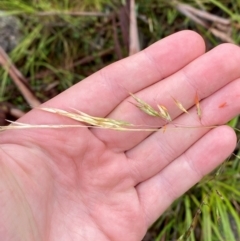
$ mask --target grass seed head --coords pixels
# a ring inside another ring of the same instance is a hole
[[[145,113],[151,116],[158,117],[159,117],[159,112],[155,110],[155,109],[145,102],[131,93],[129,94],[135,99],[137,103],[136,106]]]
[[[136,100],[137,104],[136,106],[145,113],[151,116],[158,117],[159,117],[169,122],[170,121],[172,120],[167,110],[167,108],[162,105],[158,105],[159,111],[156,110],[151,106],[142,100],[131,93],[129,94]]]
[[[79,111],[76,112],[78,113],[73,113],[58,109],[52,108],[41,108],[41,110],[57,114],[68,117],[68,118],[73,119],[77,121],[79,121],[89,125],[105,128],[114,129],[120,129],[127,126],[134,126],[130,123],[125,121],[112,119],[108,118],[97,117],[91,116],[83,112]]]

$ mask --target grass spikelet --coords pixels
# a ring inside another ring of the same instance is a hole
[[[160,113],[160,117],[161,117],[167,121],[169,122],[172,121],[172,120],[169,113],[168,112],[167,108],[162,105],[157,105],[159,109]]]
[[[159,111],[156,110],[151,106],[142,100],[131,93],[129,93],[136,101],[137,102],[136,106],[145,113],[151,116],[158,117],[159,117],[169,122],[172,120],[168,112],[167,108],[162,105],[158,105]]]
[[[217,107],[222,108],[223,108],[227,106],[227,102],[224,102],[222,103]]]
[[[185,109],[181,103],[182,102],[180,102],[174,98],[172,96],[172,98],[174,101],[177,107],[182,111],[188,114],[190,113]]]
[[[131,93],[129,93],[136,101],[137,102],[136,106],[145,113],[151,116],[157,117],[161,117],[159,115],[159,112],[155,110],[155,109],[145,102]]]
[[[77,110],[78,114],[69,112],[60,109],[52,108],[40,108],[41,110],[53,113],[60,115],[65,116],[72,119],[82,122],[89,125],[105,128],[114,129],[120,128],[128,126],[132,126],[134,125],[125,121],[120,120],[116,120],[108,118],[94,117],[87,114],[83,112]]]
[[[195,98],[195,103],[197,110],[197,115],[198,115],[200,120],[201,120],[202,114],[200,105],[199,100],[197,92]]]

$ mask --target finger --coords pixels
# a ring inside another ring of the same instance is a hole
[[[205,49],[204,43],[201,37],[197,34],[191,31],[183,31],[172,35],[152,45],[146,49],[133,56],[124,59],[102,69],[56,97],[44,104],[46,106],[59,108],[67,110],[74,108],[95,116],[105,116],[109,113],[129,95],[127,91],[136,92],[147,87],[172,74],[180,69],[200,55],[204,53]],[[31,119],[33,115],[35,116],[40,114],[35,112],[33,114],[29,114],[20,120],[24,120]]]
[[[167,108],[173,120],[183,112],[177,107],[172,98],[173,97],[181,102],[186,109],[190,108],[191,106],[195,105],[195,97],[197,92],[200,99],[206,98],[227,84],[240,77],[240,69],[238,64],[240,60],[240,50],[237,46],[229,44],[224,44],[201,56],[173,75],[160,82],[145,89],[135,95],[156,107],[156,104],[162,104]],[[93,133],[109,147],[117,151],[125,151],[131,149],[152,133],[148,132],[122,132],[117,134],[113,131],[104,132],[97,130]],[[129,101],[133,102],[133,98],[130,98],[117,107],[109,116],[109,117],[117,119],[123,119],[135,124],[140,125],[161,126],[167,123],[158,118],[149,116],[139,110],[136,106],[132,105]]]
[[[135,180],[135,184],[141,182],[155,175],[175,159],[182,154],[200,138],[210,130],[210,128],[204,128],[224,124],[235,116],[240,112],[240,108],[239,104],[240,98],[240,92],[239,88],[240,84],[240,79],[236,80],[237,81],[232,82],[209,97],[200,102],[202,113],[201,123],[196,113],[196,109],[194,106],[189,112],[189,114],[184,114],[175,120],[175,125],[171,124],[167,125],[165,131],[159,131],[154,133],[138,145],[125,153],[129,160],[129,168]],[[190,128],[195,127],[197,128]]]
[[[210,131],[204,136],[188,150],[155,176],[140,184],[136,187],[142,207],[145,213],[148,225],[149,226],[164,212],[171,203],[195,184],[200,181],[203,176],[210,172],[215,168],[233,151],[236,144],[236,136],[233,130],[226,126],[222,126]]]

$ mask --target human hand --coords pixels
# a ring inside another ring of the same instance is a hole
[[[2,240],[22,240],[27,241],[44,240],[85,240],[138,241],[142,239],[147,229],[164,211],[173,201],[221,163],[234,149],[236,141],[235,133],[228,126],[220,126],[216,128],[168,128],[163,132],[121,132],[110,130],[80,128],[56,129],[12,130],[1,133],[0,140],[0,189],[1,193],[0,208],[0,236]],[[77,109],[94,116],[108,117],[127,121],[139,125],[161,126],[163,122],[156,118],[148,116],[130,103],[131,98],[126,90],[135,94],[143,100],[154,105],[160,103],[167,107],[176,124],[186,126],[199,126],[200,122],[196,115],[194,98],[197,92],[201,102],[202,113],[201,122],[203,126],[221,125],[239,113],[240,85],[240,51],[238,47],[230,44],[222,45],[205,54],[204,43],[200,36],[193,32],[183,31],[165,38],[137,54],[106,67],[43,105],[66,110]],[[77,124],[72,120],[35,109],[19,120],[25,123],[40,124]],[[191,114],[182,114],[171,98],[177,98]]]

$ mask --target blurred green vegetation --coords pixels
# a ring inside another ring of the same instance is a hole
[[[9,54],[14,63],[27,79],[36,97],[43,102],[53,97],[96,71],[109,64],[128,55],[129,35],[129,22],[127,8],[127,1],[90,0],[0,0],[0,16],[9,15],[16,16],[20,21],[20,32],[22,37],[18,44]],[[175,202],[152,226],[144,240],[164,241],[173,240],[231,241],[240,239],[240,168],[239,161],[237,157],[229,159],[224,165],[223,170],[219,175],[212,173]],[[187,0],[183,1],[159,0],[138,0],[136,6],[140,44],[142,49],[162,38],[183,29],[191,29],[201,34],[205,39],[208,50],[224,42],[229,41],[239,44],[240,40],[239,30],[240,26],[240,0]],[[0,100],[5,103],[9,103],[20,110],[28,111],[30,108],[6,72],[1,68]],[[178,8],[180,3],[187,4],[192,7],[228,20],[230,24],[222,25],[208,19],[201,18],[208,26],[202,26]],[[237,118],[229,123],[232,127],[239,127]],[[186,232],[192,224],[191,233]],[[217,29],[217,34],[210,30]],[[234,154],[239,155],[238,148]],[[86,12],[93,12],[92,16]],[[210,179],[217,176],[214,180]]]

